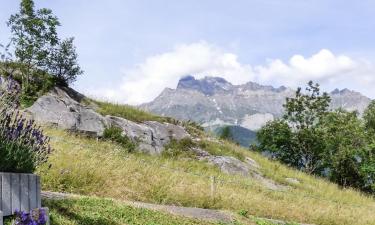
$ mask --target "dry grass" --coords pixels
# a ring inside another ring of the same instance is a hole
[[[241,155],[253,158],[261,165],[262,171],[267,177],[286,184],[285,177],[298,178],[302,183],[293,186],[285,192],[278,192],[269,190],[251,179],[223,174],[215,167],[190,159],[170,159],[163,157],[154,157],[142,154],[128,154],[124,149],[110,142],[99,142],[85,138],[72,136],[62,131],[48,129],[47,133],[56,138],[52,139],[52,144],[55,151],[49,160],[53,167],[49,170],[41,168],[39,172],[43,175],[43,188],[47,190],[68,192],[120,199],[210,208],[224,209],[236,212],[243,210],[248,211],[250,215],[261,217],[326,225],[368,225],[375,224],[375,203],[374,199],[353,190],[343,190],[333,184],[321,179],[313,177],[286,167],[276,162],[270,161],[258,154],[228,143],[224,144],[225,149],[232,149],[235,155]],[[210,188],[210,176],[216,176],[220,181],[217,185],[215,199],[211,199]]]
[[[109,115],[121,117],[136,122],[151,121],[167,122],[169,118],[155,115],[130,106],[122,104],[116,104],[108,102],[104,102],[95,100],[92,100],[98,107],[97,111],[101,114],[105,116],[105,115]]]

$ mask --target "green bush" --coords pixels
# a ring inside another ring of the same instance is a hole
[[[136,144],[130,140],[130,138],[124,135],[123,136],[123,131],[121,128],[114,126],[110,126],[112,127],[109,127],[104,130],[103,137],[105,140],[109,140],[119,144],[123,147],[129,152],[133,152],[135,150],[136,146]]]
[[[165,147],[164,151],[162,152],[162,156],[169,158],[172,158],[185,157],[189,158],[194,156],[194,154],[191,150],[191,148],[195,147],[196,145],[191,138],[183,138],[185,139],[178,140],[172,139],[170,143],[167,145]]]

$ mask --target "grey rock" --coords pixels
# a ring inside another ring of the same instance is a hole
[[[60,128],[80,132],[94,136],[102,136],[103,133],[106,126],[106,119],[89,107],[87,107],[78,102],[84,97],[78,93],[71,89],[65,88],[67,89],[55,87],[55,88],[45,95],[41,97],[29,108],[24,110],[30,114],[32,118],[41,123],[54,125]]]
[[[190,137],[190,135],[185,131],[183,127],[167,123],[161,123],[154,121],[147,121],[143,123],[136,123],[122,118],[111,116],[106,117],[108,124],[119,127],[123,130],[123,134],[127,136],[133,140],[133,141],[138,143],[138,149],[143,152],[151,154],[160,154],[163,150],[165,145],[169,143],[173,139],[180,140],[184,138]]]
[[[239,174],[245,176],[251,175],[250,174],[250,169],[249,165],[233,157],[225,156],[210,156],[205,159],[211,164],[218,166],[222,172],[229,174]]]
[[[247,177],[251,177],[257,181],[263,186],[271,190],[281,191],[288,189],[288,187],[277,183],[271,179],[264,177],[260,171],[259,172],[260,167],[258,163],[254,160],[248,157],[245,159],[245,163],[233,157],[225,156],[214,156],[210,155],[208,156],[204,155],[206,156],[200,157],[200,160],[205,160],[209,163],[218,167],[219,167],[222,172],[229,174],[246,176]],[[199,152],[205,152],[203,149]]]
[[[195,147],[191,148],[191,151],[194,152],[198,159],[200,159],[204,160],[206,157],[210,157],[211,156],[207,151],[203,150],[202,149],[197,147]]]

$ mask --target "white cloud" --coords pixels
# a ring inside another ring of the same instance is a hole
[[[370,91],[372,88],[370,86],[375,84],[373,73],[375,69],[372,63],[361,60],[354,60],[347,56],[343,55],[334,55],[331,51],[324,49],[313,55],[307,58],[301,55],[293,55],[287,63],[279,59],[270,60],[264,65],[253,66],[248,64],[241,64],[235,54],[226,52],[219,48],[206,42],[199,42],[190,44],[180,45],[176,46],[172,51],[149,57],[142,63],[130,69],[125,70],[123,79],[118,86],[110,89],[105,89],[89,91],[89,94],[119,102],[131,104],[136,104],[151,101],[166,87],[175,88],[180,78],[185,75],[191,74],[197,78],[201,78],[205,76],[219,76],[224,78],[234,84],[240,84],[249,81],[255,81],[263,84],[282,85],[293,87],[301,86],[309,80],[313,80],[320,83],[326,88],[343,87],[358,89],[372,96],[375,94]],[[365,92],[360,88],[368,88]]]

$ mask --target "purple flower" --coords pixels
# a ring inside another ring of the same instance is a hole
[[[10,78],[5,80],[3,77],[0,81],[0,154],[6,156],[0,158],[0,170],[6,172],[24,172],[26,173],[33,172],[37,166],[45,162],[50,154],[49,139],[45,136],[43,134],[40,127],[36,126],[35,121],[25,119],[18,109],[19,105],[19,86],[17,82]]]
[[[20,211],[16,210],[15,213],[15,217],[16,217],[14,222],[13,225],[45,225],[46,223],[46,213],[44,209],[38,209],[28,212]]]

